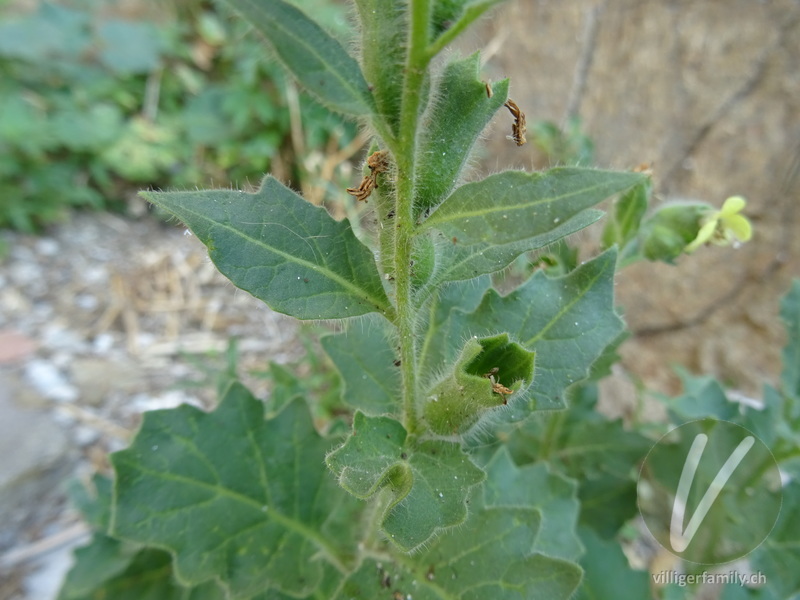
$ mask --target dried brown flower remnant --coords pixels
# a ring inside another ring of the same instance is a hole
[[[389,155],[388,151],[376,151],[367,158],[367,165],[370,170],[370,174],[365,176],[360,184],[357,188],[346,188],[347,193],[355,197],[358,201],[362,201],[366,202],[371,193],[377,186],[377,175],[387,171],[389,167]]]
[[[504,404],[506,404],[507,400],[505,396],[513,394],[513,390],[506,387],[496,381],[494,376],[499,372],[499,367],[494,367],[487,373],[483,375],[484,378],[488,378],[491,383],[493,392],[503,396]]]
[[[376,186],[374,176],[370,175],[364,177],[358,188],[346,188],[347,193],[355,197],[358,201],[362,201],[366,202],[372,191]]]
[[[386,172],[389,168],[389,151],[376,151],[369,156],[367,160],[367,164],[373,174],[376,174]]]
[[[518,146],[524,145],[527,141],[525,135],[527,130],[526,127],[526,119],[525,115],[513,100],[508,99],[504,105],[511,113],[514,118],[514,122],[512,125],[512,138]]]

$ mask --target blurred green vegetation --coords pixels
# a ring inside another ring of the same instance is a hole
[[[122,3],[73,0],[67,4],[40,3],[33,12],[14,11],[10,2],[0,2],[0,227],[32,232],[63,218],[70,207],[124,209],[127,198],[140,188],[175,189],[199,186],[256,184],[268,170],[309,194],[314,202],[323,202],[333,188],[319,185],[336,177],[336,166],[361,148],[355,129],[294,88],[254,34],[220,7],[198,0],[142,2],[133,16],[130,2]],[[298,0],[298,4],[321,18],[332,31],[346,36],[347,22],[342,7],[327,0]]]

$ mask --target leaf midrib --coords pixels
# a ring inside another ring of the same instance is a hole
[[[595,284],[602,276],[605,272],[607,267],[605,266],[590,279],[586,281],[588,282],[580,288],[578,292],[571,295],[570,302],[563,304],[560,310],[549,320],[547,324],[543,327],[531,338],[522,344],[529,348],[538,341],[559,321],[563,318],[565,314],[575,306],[578,302],[582,301],[589,292],[593,289]],[[526,316],[526,320],[532,315],[529,311]]]
[[[263,512],[263,504],[245,495],[222,486],[211,484],[174,473],[155,470],[146,467],[139,463],[128,466],[146,475],[171,482],[210,491],[220,496],[228,497],[232,500],[249,506],[262,515],[264,522],[272,520],[283,526],[284,528],[299,534],[313,542],[316,546],[324,550],[328,558],[332,560],[336,568],[342,568],[336,551],[328,541],[320,535],[316,528],[312,529],[296,519],[283,514],[272,506],[268,506],[267,512]],[[148,542],[174,550],[167,542],[152,542],[148,540]],[[186,511],[186,506],[181,508]]]
[[[266,251],[277,255],[291,262],[321,273],[328,278],[356,296],[367,300],[376,308],[385,313],[391,313],[390,307],[377,300],[373,295],[366,290],[352,283],[325,265],[313,263],[273,247],[264,242],[245,233],[229,224],[213,220],[204,214],[192,210],[185,205],[182,210],[214,226],[222,227],[237,236],[261,247]],[[337,236],[343,235],[340,231]],[[348,257],[351,253],[345,252]]]
[[[435,212],[424,224],[434,227],[440,224],[449,222],[465,218],[482,217],[498,212],[520,210],[535,207],[541,204],[555,202],[575,196],[583,194],[590,193],[596,189],[604,187],[604,184],[599,184],[557,196],[551,196],[532,201],[507,205],[497,204],[493,204],[487,207],[470,211],[461,211],[452,213],[438,218]],[[526,182],[526,186],[535,182]],[[609,195],[613,194],[615,192],[610,192]]]

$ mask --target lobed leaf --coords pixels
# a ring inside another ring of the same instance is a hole
[[[439,205],[453,189],[480,133],[507,99],[508,89],[508,79],[491,85],[493,93],[491,98],[487,96],[486,84],[478,79],[480,67],[479,55],[475,53],[468,58],[451,62],[446,67],[437,85],[440,97],[435,103],[425,124],[421,129],[422,135],[418,154],[420,158],[417,175],[415,207],[419,212]]]
[[[782,489],[783,501],[780,514],[773,530],[761,546],[754,551],[750,558],[752,568],[763,573],[767,581],[766,586],[777,598],[796,598],[800,591],[800,538],[797,533],[800,529],[800,482],[794,480]]]
[[[113,483],[111,479],[98,473],[93,476],[89,485],[78,479],[70,481],[68,485],[68,491],[70,502],[78,509],[85,521],[95,529],[104,532],[108,530],[111,517],[112,489]]]
[[[541,526],[532,546],[532,550],[550,556],[575,561],[584,551],[576,532],[580,504],[577,497],[577,482],[552,471],[547,464],[542,462],[521,467],[516,466],[506,448],[501,447],[486,466],[487,479],[484,485],[484,497],[486,505],[491,507],[537,508],[541,515]]]
[[[367,115],[374,112],[374,106],[369,87],[356,60],[346,52],[340,43],[315,22],[296,7],[282,0],[226,0],[262,34],[279,59],[301,84],[322,103],[334,110],[351,115]]]
[[[292,401],[307,394],[308,390],[298,378],[287,368],[274,362],[270,362],[268,369],[269,376],[273,384],[268,400],[266,404],[267,414],[271,416],[278,413],[288,404]]]
[[[563,600],[570,598],[581,578],[581,570],[573,563],[531,552],[531,547],[539,529],[540,518],[537,510],[516,508],[486,508],[478,506],[464,525],[451,529],[429,542],[411,557],[400,556],[387,560],[368,559],[343,583],[334,600],[348,600],[352,598],[413,598],[417,600]]]
[[[685,392],[678,397],[664,399],[672,423],[679,424],[703,418],[709,418],[728,421],[740,425],[753,433],[772,450],[784,471],[791,474],[797,471],[796,456],[794,449],[800,447],[800,428],[797,423],[797,417],[792,415],[792,410],[797,410],[791,398],[781,394],[769,385],[765,386],[762,406],[754,407],[730,400],[721,384],[711,377],[705,376],[694,376],[682,369],[677,369]]]
[[[188,406],[145,413],[141,429],[130,448],[111,455],[116,474],[112,535],[172,552],[176,576],[183,585],[196,586],[215,578],[231,598],[247,598],[271,588],[297,597],[313,592],[323,576],[326,561],[342,569],[354,551],[360,506],[327,475],[323,460],[330,443],[316,433],[307,406],[299,399],[288,404],[274,419],[264,420],[264,406],[240,384],[232,382],[215,411],[209,414]]]
[[[136,548],[132,545],[124,543],[102,535],[96,535],[90,544],[75,551],[76,564],[68,575],[57,600],[96,600],[100,598],[112,598],[116,600],[224,600],[225,596],[217,584],[212,582],[189,588],[180,585],[173,576],[170,554],[161,550]]]
[[[484,479],[484,473],[473,464],[457,443],[441,441],[412,441],[407,439],[407,433],[400,423],[388,417],[369,417],[359,411],[354,416],[353,431],[343,445],[328,455],[327,464],[338,477],[341,486],[356,497],[364,499],[371,497],[384,488],[390,492],[391,499],[382,519],[382,529],[402,550],[411,550],[425,543],[439,530],[461,524],[467,517],[466,503],[470,490]]]
[[[593,600],[601,598],[651,598],[650,577],[646,571],[632,569],[619,544],[614,540],[608,541],[601,538],[593,529],[584,526],[579,529],[581,541],[587,550],[580,562],[585,574],[575,600]]]
[[[539,418],[531,418],[509,433],[507,447],[516,464],[522,465],[546,459],[551,467],[580,482],[578,493],[581,508],[580,521],[590,526],[604,537],[613,537],[621,526],[636,514],[636,483],[634,475],[640,462],[652,446],[652,441],[638,433],[626,430],[621,420],[609,421],[596,411],[597,395],[596,385],[578,385],[571,394],[569,410],[549,413]]]
[[[325,351],[333,361],[342,378],[343,383],[342,398],[345,403],[370,415],[375,415],[396,412],[399,408],[400,372],[395,363],[397,356],[387,336],[387,332],[375,318],[364,322],[353,323],[345,332],[322,337],[320,341]]]
[[[208,248],[210,257],[220,271],[237,286],[265,302],[275,310],[302,319],[342,318],[376,312],[391,314],[392,309],[384,291],[372,254],[354,235],[349,223],[336,221],[322,208],[311,205],[269,175],[255,194],[226,190],[187,192],[145,192],[140,194],[149,201],[173,214],[186,224]]]
[[[800,405],[800,280],[793,280],[791,289],[782,300],[780,314],[785,324],[788,341],[782,352],[783,366],[781,377],[782,391],[795,400],[795,405]],[[800,409],[796,409],[791,416],[795,419],[800,419]]]
[[[676,370],[680,378],[685,392],[677,397],[666,400],[671,422],[682,423],[706,417],[730,421],[734,420],[739,413],[739,407],[728,399],[724,389],[720,383],[710,376],[695,376],[679,366]]]
[[[433,293],[420,315],[418,330],[422,336],[418,354],[420,379],[429,380],[433,374],[440,372],[443,366],[454,362],[468,336],[464,316],[477,308],[492,283],[487,275],[468,281],[453,282],[439,287]]]
[[[519,256],[525,252],[545,247],[596,222],[604,214],[600,211],[591,209],[581,212],[566,222],[555,224],[551,230],[522,241],[499,245],[489,242],[466,245],[458,237],[446,238],[440,231],[435,234],[441,239],[437,246],[436,266],[433,274],[417,293],[418,301],[421,305],[442,283],[468,280],[484,274],[495,273],[507,267]]]
[[[508,332],[525,347],[536,352],[536,384],[531,389],[531,410],[541,410],[565,408],[563,393],[570,386],[586,377],[593,363],[621,332],[623,325],[613,307],[613,290],[616,259],[616,249],[611,249],[560,278],[550,279],[540,272],[535,273],[527,282],[505,297],[490,289],[477,309],[467,317],[466,326],[473,335]]]
[[[424,228],[433,227],[467,245],[485,243],[500,245],[523,241],[552,231],[557,224],[566,222],[582,211],[617,193],[622,192],[641,182],[645,176],[641,174],[580,168],[557,168],[543,173],[529,173],[518,171],[506,171],[460,187],[437,208],[424,223]]]

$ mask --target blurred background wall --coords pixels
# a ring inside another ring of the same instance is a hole
[[[569,1],[515,0],[484,21],[460,50],[464,53],[488,44],[489,55],[485,73],[493,79],[511,77],[511,94],[532,122],[543,118],[562,125],[571,115],[581,118],[584,133],[593,141],[595,162],[600,167],[629,168],[652,162],[657,204],[677,198],[702,199],[719,206],[730,195],[744,195],[749,201],[746,212],[756,228],[753,240],[739,249],[708,247],[680,260],[676,266],[648,263],[634,265],[619,274],[617,293],[634,338],[622,347],[625,368],[661,390],[676,392],[677,379],[671,367],[675,362],[696,371],[712,373],[748,393],[757,394],[763,381],[776,379],[783,340],[778,313],[778,297],[787,291],[791,277],[800,275],[797,202],[800,195],[800,3],[792,0],[754,1],[573,0]],[[489,172],[510,164],[526,168],[547,166],[548,159],[532,144],[518,148],[498,134],[511,127],[504,114],[487,134],[489,150],[484,166]],[[599,228],[579,238],[583,247],[593,248]]]

